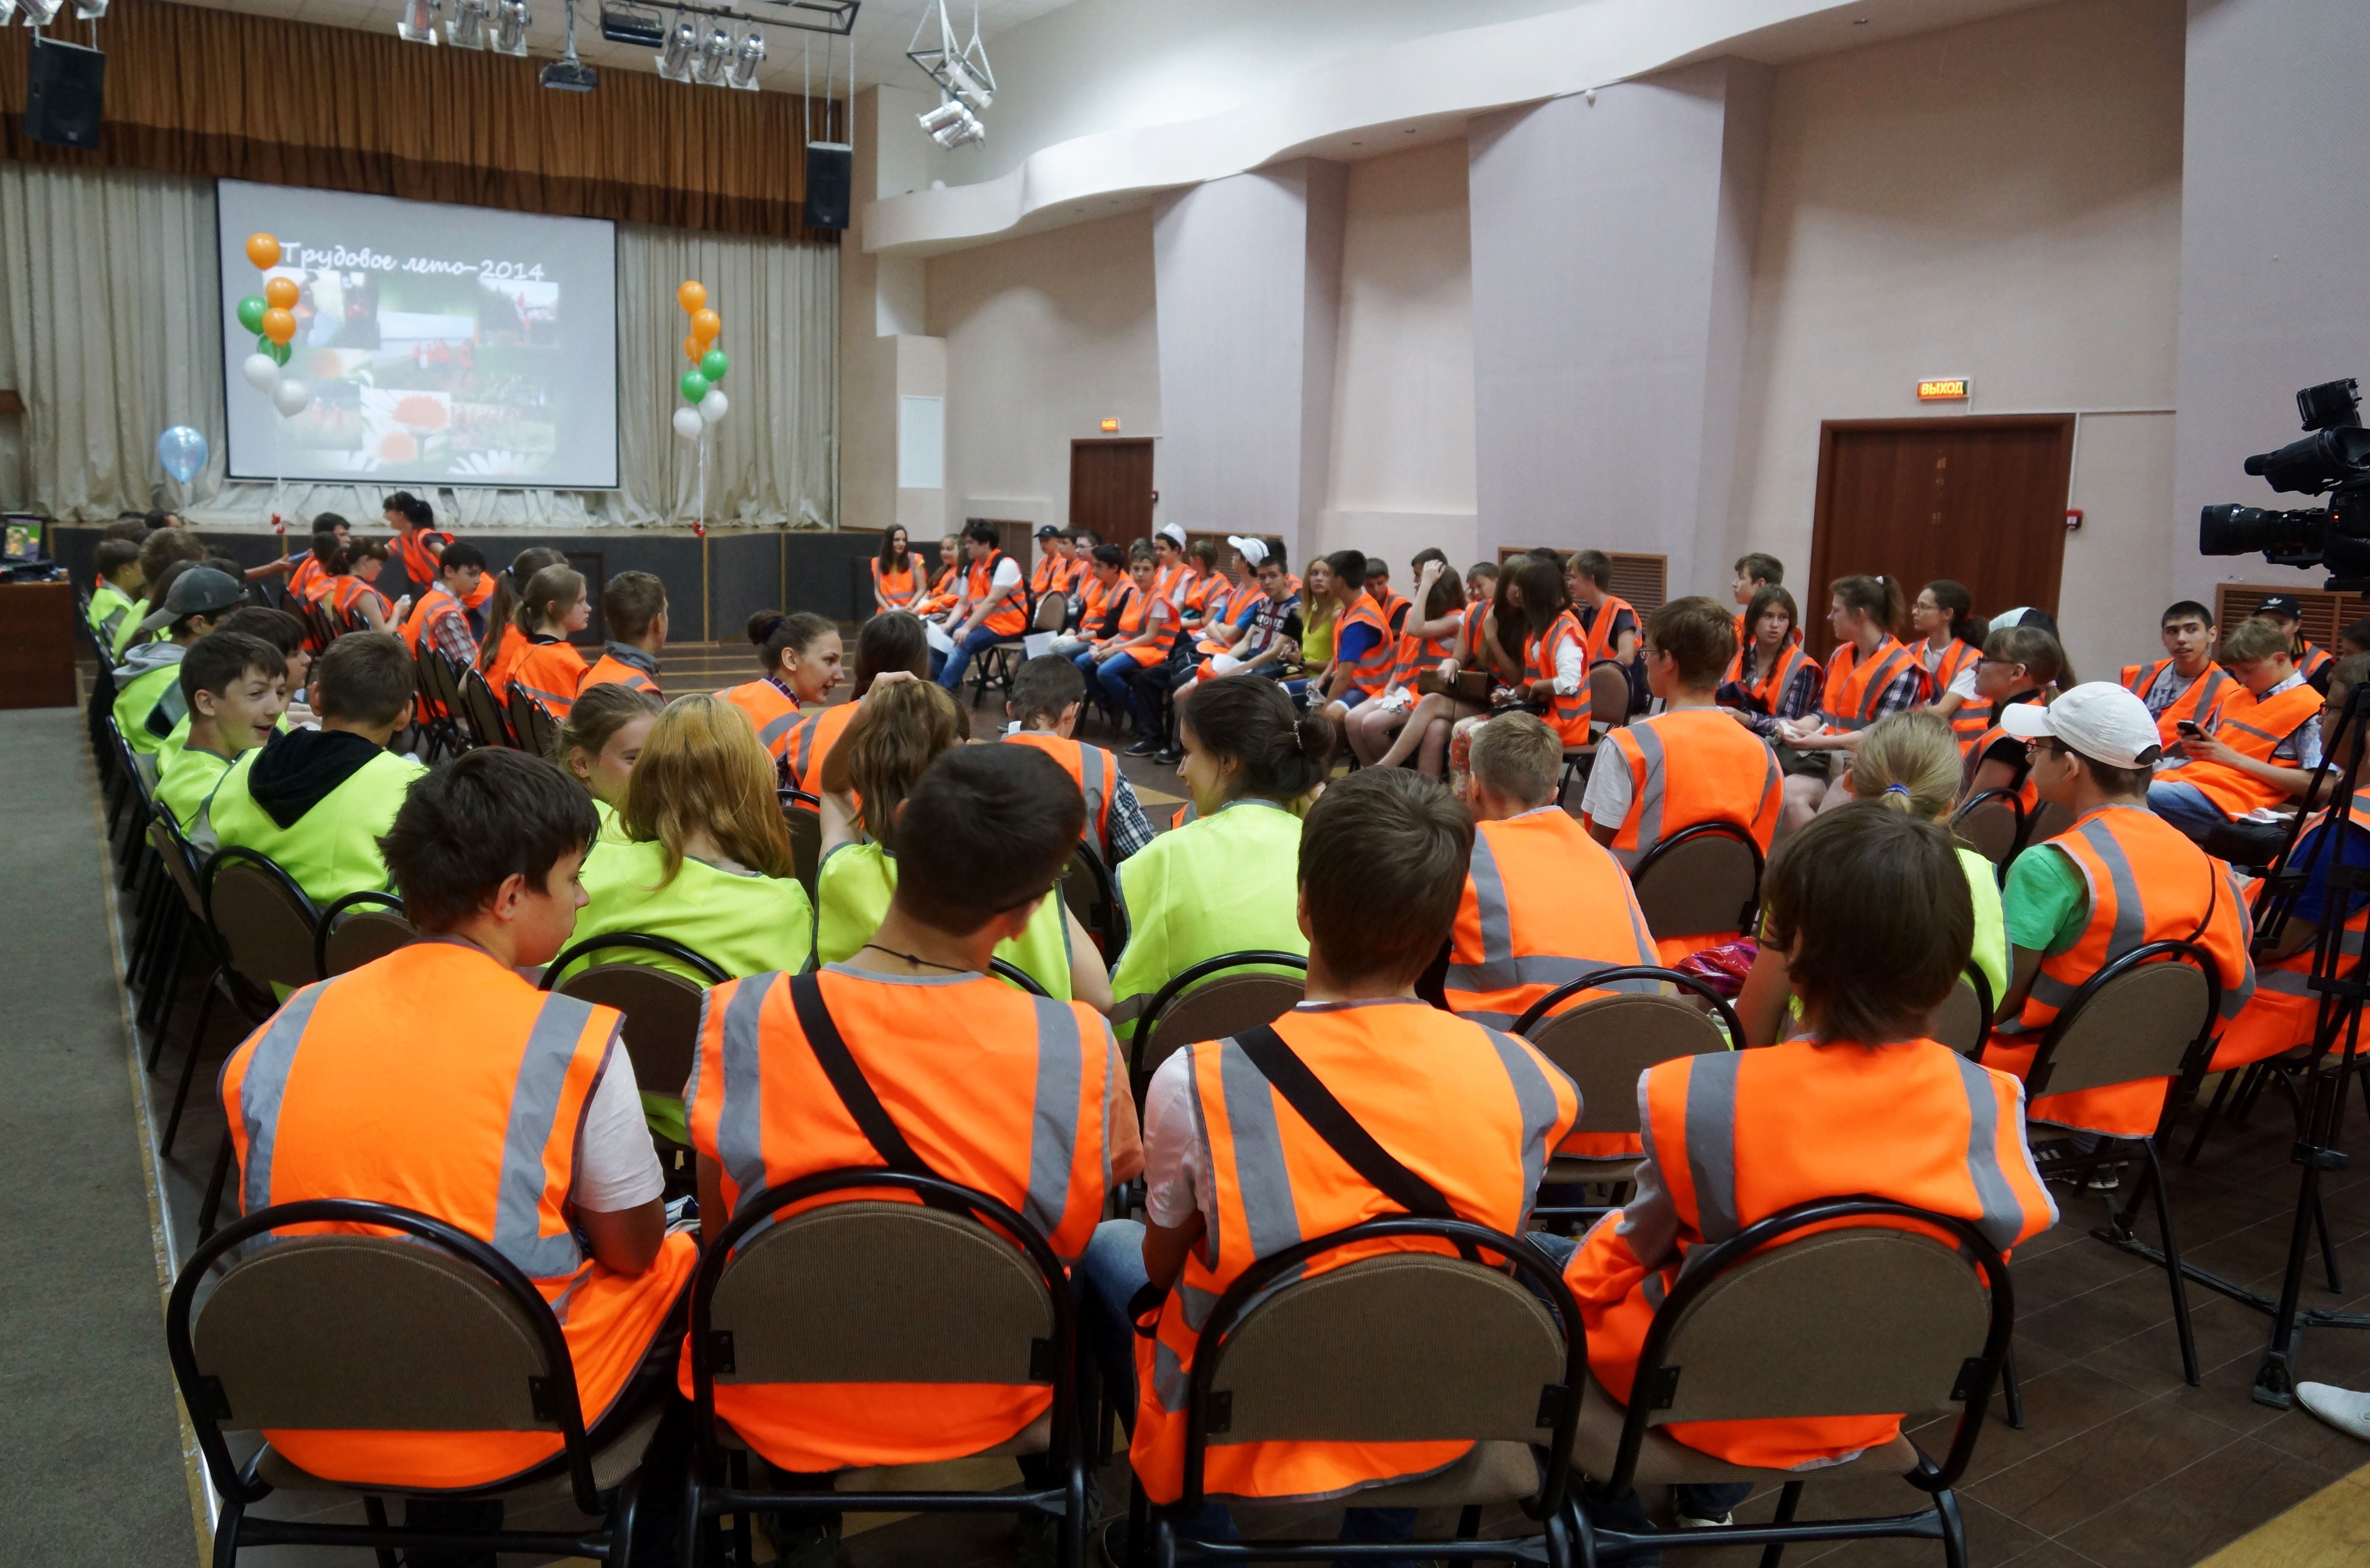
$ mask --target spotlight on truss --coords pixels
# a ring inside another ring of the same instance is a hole
[[[489,0],[457,0],[447,40],[452,47],[479,51],[485,46]]]
[[[495,31],[490,46],[494,53],[523,58],[527,54],[527,34],[530,19],[527,0],[498,0],[495,8]]]
[[[441,6],[441,0],[406,0],[397,29],[399,37],[407,41],[433,45],[439,42],[436,21]]]
[[[734,52],[727,80],[730,86],[736,89],[751,91],[760,90],[756,74],[765,60],[766,48],[764,35],[753,28],[746,32]]]
[[[920,19],[906,54],[939,88],[943,99],[938,107],[916,117],[924,129],[942,146],[951,147],[984,142],[986,129],[977,115],[991,107],[995,90],[995,77],[980,36],[978,7],[974,5],[973,26],[969,42],[961,46],[944,0],[938,0],[935,8],[938,37],[936,48],[923,48],[922,40],[932,16],[926,10]]]

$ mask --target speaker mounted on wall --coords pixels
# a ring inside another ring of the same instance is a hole
[[[24,127],[29,138],[44,143],[87,150],[98,147],[100,132],[105,57],[100,50],[52,40],[36,32],[29,53]]]
[[[806,151],[805,223],[811,228],[844,232],[848,227],[852,174],[852,144],[810,142]]]

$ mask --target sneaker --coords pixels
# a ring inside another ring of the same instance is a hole
[[[1143,757],[1152,755],[1159,750],[1159,743],[1156,738],[1143,738],[1124,749],[1123,754],[1132,757]]]
[[[1165,746],[1154,754],[1153,760],[1158,764],[1166,766],[1174,766],[1182,761],[1182,750],[1174,747]]]
[[[2295,1402],[2327,1424],[2355,1437],[2370,1441],[2370,1392],[2355,1391],[2323,1383],[2307,1381],[2297,1384],[2295,1391]]]
[[[2120,1187],[2121,1178],[2118,1168],[2111,1164],[2099,1166],[2090,1175],[2086,1185],[2088,1189],[2094,1191],[2113,1191]]]
[[[1721,1514],[1716,1517],[1702,1517],[1681,1513],[1675,1516],[1677,1525],[1684,1529],[1715,1528],[1731,1526],[1734,1522],[1732,1512]]]

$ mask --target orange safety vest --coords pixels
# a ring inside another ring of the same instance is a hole
[[[421,637],[431,621],[447,614],[461,617],[466,624],[467,612],[465,603],[440,581],[423,593],[401,626],[400,634],[416,656]],[[477,640],[472,629],[472,642]]]
[[[2294,659],[2295,668],[2310,684],[2322,670],[2337,661],[2329,651],[2309,642],[2299,639],[2299,646],[2295,649]]]
[[[933,581],[928,596],[915,608],[919,613],[932,613],[949,609],[957,601],[954,590],[955,569],[951,565],[942,567]]]
[[[1749,681],[1743,671],[1747,645],[1741,645],[1724,678],[1722,686],[1734,688],[1744,706],[1766,716],[1773,716],[1801,667],[1815,664],[1795,640],[1783,646],[1771,670],[1758,670]],[[1822,670],[1820,685],[1823,692],[1824,675]]]
[[[2260,700],[2241,687],[2221,704],[2213,730],[2214,736],[2243,757],[2267,762],[2279,743],[2323,711],[2326,698],[2309,684],[2299,683],[2275,695]],[[2180,761],[2157,774],[2163,781],[2189,783],[2233,819],[2257,809],[2281,806],[2292,798],[2288,790],[2226,764],[2203,759]]]
[[[2209,662],[2204,671],[2190,683],[2157,717],[2161,744],[2169,748],[2181,738],[2178,727],[2180,720],[2189,719],[2210,732],[2215,728],[2222,705],[2244,689],[2216,663]],[[2124,666],[2119,673],[2119,682],[2144,701],[2159,677],[2175,661],[2166,658],[2141,665]]]
[[[2267,962],[2257,968],[2258,987],[2218,1039],[2208,1070],[2220,1073],[2253,1064],[2312,1042],[2318,1024],[2318,996],[2307,987],[2316,951],[2310,945],[2287,957]],[[2370,932],[2370,903],[2347,918],[2340,942],[2347,967],[2340,972],[2348,978]],[[2370,787],[2352,796],[2347,813],[2353,826],[2370,832]],[[2331,815],[2324,809],[2297,839],[2300,846],[2313,831],[2326,830]],[[2252,909],[2267,883],[2259,879],[2247,885],[2246,892]],[[2341,863],[2349,866],[2361,865],[2358,852],[2349,852]]]
[[[512,683],[522,688],[557,719],[565,720],[589,672],[581,652],[565,640],[536,644],[521,635],[516,640],[526,645],[502,672],[508,677],[500,687],[488,681],[498,700],[506,702]],[[497,660],[498,668],[510,658],[507,646]]]
[[[823,1000],[858,1069],[920,1161],[934,1173],[1003,1200],[1040,1228],[1065,1260],[1080,1255],[1102,1215],[1112,1177],[1106,1105],[1128,1103],[1118,1088],[1124,1070],[1108,1025],[1088,1005],[1034,997],[984,976],[906,978],[869,975],[833,964],[818,975]],[[728,982],[709,991],[685,1101],[692,1147],[718,1166],[727,1214],[758,1191],[824,1171],[883,1164],[827,1077],[798,1018],[788,976],[776,972]],[[1033,1385],[760,1383],[719,1380],[716,1412],[773,1463],[799,1471],[933,1461],[973,1454],[1013,1436],[1050,1406],[1051,1389]],[[909,1193],[856,1189],[839,1197],[915,1201]],[[679,1376],[686,1395],[691,1387],[687,1352]]]
[[[1556,649],[1567,639],[1580,646],[1585,658],[1588,642],[1571,611],[1562,611],[1544,634],[1526,639],[1524,645],[1524,681],[1554,681],[1557,677]],[[1585,682],[1574,693],[1554,692],[1547,712],[1542,715],[1549,727],[1558,733],[1566,750],[1588,744],[1592,731],[1592,701]]]
[[[1607,733],[1610,754],[1601,753],[1597,766],[1626,765],[1632,781],[1628,810],[1611,846],[1616,860],[1632,869],[1662,841],[1700,823],[1726,822],[1748,831],[1766,859],[1770,849],[1783,797],[1782,774],[1773,750],[1719,708],[1685,708],[1641,718]],[[1668,965],[1733,938],[1730,934],[1708,933],[1656,940],[1659,962]]]
[[[1912,656],[1927,672],[1928,701],[1938,701],[1948,692],[1952,682],[1981,658],[1980,650],[1963,640],[1954,638],[1940,650],[1939,661],[1929,668],[1927,664],[1927,656],[1934,651],[1930,638],[1922,638],[1911,647]]]
[[[1620,864],[1568,813],[1551,803],[1513,818],[1478,823],[1451,938],[1443,993],[1450,1010],[1492,1027],[1505,1028],[1555,987],[1603,967],[1659,964],[1655,944]],[[1559,1013],[1605,992],[1578,992],[1559,1008]],[[1616,990],[1651,990],[1651,982],[1623,983]]]
[[[713,697],[741,709],[750,719],[761,743],[776,761],[778,773],[787,777],[792,736],[798,727],[801,710],[795,699],[782,691],[770,678],[762,679],[717,692]]]
[[[1165,618],[1166,632],[1156,632],[1153,641],[1123,651],[1125,656],[1145,668],[1166,662],[1182,632],[1181,620],[1183,611],[1178,598],[1159,591],[1156,582],[1153,592],[1136,594],[1122,615],[1119,635],[1131,638],[1152,623],[1156,614]]]
[[[663,699],[663,694],[650,672],[604,650],[599,659],[592,664],[585,675],[579,689],[604,683],[619,683]]]
[[[1361,692],[1370,698],[1384,691],[1397,657],[1396,640],[1371,596],[1361,593],[1350,608],[1340,612],[1334,628],[1334,647],[1339,659],[1342,635],[1351,626],[1363,624],[1371,627],[1376,635],[1374,645],[1350,667],[1352,678],[1344,692]]]
[[[986,560],[972,564],[966,573],[966,591],[969,604],[975,607],[985,602],[993,591],[993,578],[997,568],[1007,557],[999,550],[991,552]],[[987,616],[982,624],[985,628],[1002,637],[1020,636],[1028,624],[1028,612],[1023,606],[1007,601],[1005,607]]]
[[[875,593],[892,608],[908,608],[915,596],[918,581],[915,556],[909,552],[904,568],[896,572],[884,572],[878,555],[869,562]]]
[[[1090,635],[1102,616],[1110,590],[1101,578],[1090,573],[1086,576],[1079,591],[1080,606],[1078,630],[1081,636]],[[1127,580],[1123,576],[1119,581],[1124,585]]]
[[[443,548],[453,542],[452,536],[438,530],[420,528],[398,533],[393,541],[405,572],[412,582],[424,588],[437,582],[441,569],[439,555]],[[427,547],[432,540],[436,547],[435,553]]]
[[[1378,595],[1370,588],[1365,591],[1364,598],[1375,605],[1386,628],[1395,637],[1398,634],[1412,603],[1407,597],[1392,589]]]
[[[1456,656],[1458,639],[1456,634],[1436,638],[1420,638],[1410,632],[1402,631],[1396,639],[1394,663],[1383,689],[1404,688],[1413,692],[1416,679],[1421,671],[1437,667],[1441,662]]]
[[[1858,659],[1857,644],[1847,641],[1840,644],[1830,657],[1820,709],[1824,733],[1830,735],[1862,730],[1876,721],[1878,704],[1888,687],[1908,668],[1916,668],[1922,682],[1924,673],[1906,647],[1890,635],[1866,662]]]
[[[1593,1375],[1616,1400],[1628,1401],[1651,1320],[1696,1247],[1726,1242],[1750,1224],[1801,1203],[1857,1194],[1891,1199],[1972,1222],[2002,1253],[2047,1228],[2058,1217],[2024,1140],[2020,1086],[2007,1073],[1988,1070],[1929,1039],[1866,1046],[1792,1040],[1761,1049],[1680,1058],[1648,1069],[1639,1088],[1658,1176],[1658,1218],[1648,1227],[1603,1222],[1591,1230],[1563,1273],[1580,1305]],[[1900,1415],[1865,1414],[1667,1424],[1662,1430],[1675,1440],[1738,1465],[1790,1470],[1882,1447],[1899,1434]]]
[[[1023,729],[1005,738],[1007,741],[1026,745],[1044,752],[1062,766],[1080,791],[1085,806],[1085,839],[1108,866],[1114,864],[1109,836],[1109,810],[1118,784],[1119,772],[1115,757],[1108,750],[1048,732]]]
[[[313,586],[324,574],[318,557],[309,554],[293,568],[283,592],[289,597],[308,600],[314,597]]]
[[[471,944],[441,940],[415,944],[354,971],[300,990],[235,1052],[222,1071],[220,1092],[238,1166],[237,1190],[243,1212],[313,1198],[351,1198],[391,1204],[437,1217],[488,1242],[523,1271],[558,1311],[573,1361],[585,1425],[592,1427],[625,1388],[697,1264],[691,1236],[670,1235],[650,1270],[627,1276],[590,1259],[571,1232],[568,1204],[581,1125],[622,1022],[616,1011],[542,992]],[[512,1475],[560,1451],[557,1433],[274,1430],[266,1436],[296,1465],[328,1479],[423,1490],[481,1485]],[[283,1234],[359,1228],[305,1226]]]
[[[1589,668],[1617,658],[1617,641],[1615,628],[1620,613],[1626,612],[1631,616],[1633,630],[1642,635],[1642,619],[1628,602],[1609,594],[1588,621],[1583,636],[1583,649]],[[1573,612],[1576,624],[1580,624],[1575,606]]]
[[[1578,1118],[1578,1093],[1568,1079],[1526,1044],[1411,1001],[1386,1001],[1295,1010],[1274,1022],[1274,1030],[1376,1143],[1444,1196],[1456,1217],[1516,1234],[1526,1221],[1547,1154]],[[1361,1179],[1269,1084],[1233,1039],[1193,1044],[1184,1049],[1216,1208],[1156,1313],[1154,1336],[1135,1339],[1139,1405],[1131,1450],[1133,1470],[1153,1502],[1167,1504],[1181,1495],[1186,1398],[1198,1337],[1220,1295],[1260,1256],[1403,1209]],[[1203,1475],[1208,1493],[1285,1501],[1333,1501],[1363,1485],[1430,1474],[1459,1460],[1472,1445],[1451,1442],[1263,1442],[1209,1447]],[[1384,1252],[1450,1250],[1419,1240],[1329,1252],[1306,1269],[1317,1275]]]
[[[853,699],[844,704],[803,710],[788,734],[785,736],[783,756],[790,785],[818,797],[822,795],[821,775],[829,752],[860,707]]]
[[[2099,807],[2046,845],[2068,856],[2088,888],[2088,924],[2077,942],[2063,953],[2043,957],[2014,1033],[1995,1033],[1984,1050],[1984,1062],[2022,1077],[2030,1067],[2042,1033],[2088,979],[2121,956],[2149,943],[2167,940],[2194,941],[2215,963],[2222,987],[2220,1018],[2235,1019],[2255,988],[2247,905],[2226,863],[2207,855],[2169,822],[2141,806]],[[2157,1128],[2172,1079],[2160,1077],[2055,1094],[2044,1093],[2029,1107],[2033,1119],[2078,1129],[2124,1137],[2151,1137]]]
[[[2011,737],[1997,720],[1993,703],[1980,704],[1981,713],[1994,720],[1971,741],[1962,744],[1962,760],[1970,778],[1992,746],[2004,739],[2015,740],[2021,748],[2023,738]],[[2015,792],[2028,823],[2042,804],[2029,762],[2022,767]],[[2004,706],[2025,705],[2045,705],[2035,692],[2010,699]]]
[[[1247,635],[1251,619],[1268,600],[1267,593],[1251,581],[1227,599],[1223,607],[1211,612],[1204,622],[1204,627],[1214,628],[1222,623],[1244,627]],[[1214,656],[1231,651],[1228,645],[1220,642],[1214,636],[1204,636],[1196,643],[1197,650],[1202,654]]]

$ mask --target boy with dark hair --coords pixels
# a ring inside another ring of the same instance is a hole
[[[330,558],[350,545],[350,525],[338,514],[325,513],[316,517],[306,555],[294,564],[284,589],[287,598],[303,603],[315,597],[328,573],[327,565]]]
[[[1631,668],[1639,643],[1639,619],[1633,607],[1610,592],[1611,559],[1602,551],[1589,549],[1576,552],[1567,563],[1566,573],[1575,615],[1584,637],[1584,651],[1588,668],[1611,660]]]
[[[87,621],[101,648],[112,648],[124,619],[135,602],[143,585],[139,565],[141,546],[124,539],[103,538],[95,550],[94,569],[97,584],[87,604]]]
[[[1382,692],[1396,658],[1396,645],[1375,601],[1364,591],[1369,560],[1362,550],[1340,550],[1325,558],[1332,578],[1332,596],[1339,608],[1334,627],[1334,661],[1321,694],[1311,702],[1312,711],[1320,707],[1339,727],[1352,708]]]
[[[352,633],[338,638],[314,667],[311,695],[321,727],[290,731],[236,761],[216,792],[212,818],[222,846],[251,848],[278,863],[317,905],[324,907],[351,892],[388,887],[390,876],[378,844],[415,782],[428,772],[419,761],[386,750],[387,742],[411,721],[414,689],[413,662],[397,637],[386,633]]]
[[[975,518],[965,526],[961,538],[967,564],[958,580],[959,593],[947,632],[954,650],[943,657],[934,676],[946,690],[958,690],[971,658],[997,642],[1020,637],[1027,631],[1030,600],[1020,564],[1002,552],[995,524]]]
[[[1054,652],[1026,660],[1014,676],[1006,708],[1016,727],[1005,738],[1042,750],[1063,767],[1085,802],[1084,840],[1110,868],[1149,843],[1154,835],[1131,784],[1110,751],[1073,739],[1085,697],[1085,678],[1073,660]]]
[[[181,698],[177,669],[190,646],[215,629],[221,616],[244,601],[246,589],[234,578],[207,567],[178,561],[160,585],[165,606],[136,623],[135,638],[165,631],[167,641],[136,641],[113,673],[118,692],[112,711],[126,743],[138,754],[155,755],[188,711]]]
[[[1782,775],[1772,748],[1717,705],[1717,692],[1735,652],[1731,616],[1709,598],[1697,596],[1670,601],[1648,616],[1641,657],[1650,694],[1663,703],[1663,710],[1609,731],[1589,779],[1582,810],[1597,842],[1607,845],[1624,867],[1633,869],[1661,842],[1701,823],[1723,822],[1746,831],[1765,857],[1770,850],[1784,795]],[[1667,964],[1730,938],[1709,934],[1657,944]]]
[[[488,565],[479,548],[463,540],[448,543],[437,555],[435,584],[423,593],[401,630],[405,641],[416,653],[422,641],[465,669],[474,665],[477,658],[479,626],[473,622],[471,608]]]
[[[602,657],[586,673],[578,690],[613,681],[663,698],[658,684],[660,649],[666,644],[668,629],[667,599],[662,580],[647,572],[627,571],[608,578],[602,591],[602,607],[608,638]]]
[[[1001,1199],[1030,1219],[1063,1258],[1076,1260],[1093,1235],[1111,1187],[1142,1169],[1125,1063],[1107,1024],[1088,1004],[1034,998],[988,975],[993,949],[1025,932],[1068,863],[1085,826],[1083,804],[1051,759],[1027,747],[955,747],[933,761],[896,812],[901,874],[875,938],[849,960],[795,977],[778,972],[726,982],[708,993],[685,1099],[705,1229],[711,1237],[758,1191],[834,1168],[880,1164],[890,1156],[865,1130],[869,1117],[886,1122],[920,1167]],[[1050,1406],[1045,1386],[835,1385],[742,1381],[716,1388],[717,1413],[772,1466],[829,1491],[827,1473],[849,1467],[937,1461],[978,1454],[1013,1438]],[[825,1561],[839,1523],[834,1516],[776,1550],[793,1562]],[[1041,1454],[1020,1459],[1031,1482],[1054,1482]]]
[[[1402,629],[1412,602],[1394,589],[1389,582],[1389,564],[1386,558],[1368,555],[1364,561],[1363,590],[1376,605],[1392,635],[1396,637]]]
[[[2301,633],[2303,606],[2295,595],[2276,593],[2266,596],[2256,608],[2254,617],[2270,621],[2289,635],[2291,656],[2296,670],[2313,688],[2326,695],[2336,656],[2306,639]]]
[[[1524,1227],[1546,1154],[1577,1120],[1579,1097],[1567,1077],[1526,1044],[1419,1002],[1414,985],[1451,932],[1473,837],[1469,818],[1439,784],[1404,770],[1377,768],[1333,783],[1307,812],[1298,856],[1299,922],[1309,942],[1306,1001],[1271,1025],[1180,1049],[1156,1070],[1145,1102],[1145,1222],[1117,1219],[1099,1226],[1085,1261],[1085,1330],[1114,1394],[1135,1408],[1131,1459],[1139,1482],[1155,1504],[1175,1503],[1182,1482],[1185,1391],[1208,1309],[1264,1253],[1403,1210],[1286,1106],[1286,1086],[1312,1076],[1388,1160],[1439,1192],[1454,1216],[1516,1234]],[[1328,1498],[1352,1505],[1343,1539],[1405,1540],[1413,1531],[1415,1510],[1356,1508],[1359,1490],[1437,1471],[1464,1459],[1471,1445],[1450,1443],[1248,1443],[1207,1449],[1208,1493],[1248,1498]],[[1330,1254],[1309,1265],[1319,1273],[1344,1261]],[[1194,1521],[1202,1529],[1224,1528],[1222,1516]],[[1148,1285],[1159,1305],[1137,1313]]]
[[[537,990],[518,972],[548,963],[567,942],[585,896],[576,876],[597,828],[588,795],[548,762],[511,750],[480,749],[420,781],[385,829],[383,846],[411,921],[431,937],[335,979],[300,990],[229,1059],[221,1079],[244,1212],[310,1198],[369,1199],[426,1212],[477,1237],[512,1262],[560,1311],[585,1425],[597,1444],[664,1394],[678,1304],[697,1261],[691,1237],[665,1233],[662,1181],[616,1011]],[[423,1491],[487,1485],[557,1455],[559,1436],[544,1431],[423,1432],[270,1431],[274,1448],[311,1472]],[[323,664],[334,675],[338,650],[366,639],[400,647],[391,635],[359,634],[341,638]],[[423,1500],[414,1500],[408,1523],[420,1528]]]
[[[218,629],[257,637],[275,647],[283,658],[286,691],[295,722],[309,722],[313,715],[304,704],[305,689],[313,657],[305,646],[305,628],[298,618],[286,611],[249,604],[235,610],[223,620]]]
[[[2212,725],[2181,731],[2179,759],[2160,764],[2148,792],[2148,806],[2211,852],[2224,841],[2230,823],[2284,806],[2306,791],[2321,757],[2319,716],[2325,699],[2292,663],[2293,634],[2272,619],[2249,618],[2232,628],[2224,641],[2222,665],[2240,689],[2224,700]]]
[[[2158,724],[2159,743],[2169,754],[2182,738],[2180,726],[2185,719],[2208,731],[2214,728],[2222,704],[2234,693],[2237,685],[2214,659],[2214,613],[2208,607],[2190,600],[2169,605],[2161,616],[2160,634],[2167,658],[2147,663],[2123,667],[2117,683],[2142,699]]]
[[[182,738],[163,766],[155,792],[157,801],[170,810],[179,830],[200,853],[211,854],[217,843],[208,812],[215,791],[236,757],[268,743],[288,705],[283,660],[278,647],[259,638],[224,628],[196,640],[178,667],[178,680],[186,715],[178,732]]]
[[[1774,555],[1754,552],[1741,555],[1732,567],[1731,599],[1738,607],[1734,620],[1734,636],[1741,648],[1748,639],[1747,614],[1754,596],[1766,588],[1782,586],[1784,569],[1781,562]],[[1799,644],[1801,636],[1801,628],[1797,625],[1792,632],[1792,642]]]
[[[1656,946],[1625,873],[1608,852],[1558,804],[1563,741],[1544,721],[1526,712],[1510,712],[1491,718],[1472,731],[1465,801],[1478,827],[1460,895],[1442,991],[1450,1010],[1495,1028],[1506,1028],[1557,985],[1595,967],[1658,964]],[[1574,1006],[1602,992],[1577,993],[1563,1005]],[[1570,1152],[1624,1152],[1589,1149]]]

